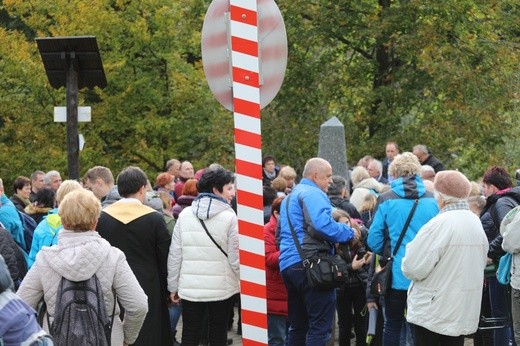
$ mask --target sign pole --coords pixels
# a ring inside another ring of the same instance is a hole
[[[67,129],[67,147],[68,169],[68,173],[69,179],[79,180],[79,152],[78,129],[78,73],[76,68],[77,62],[75,52],[62,52],[62,57],[68,61],[66,61],[67,67],[66,78],[67,90],[66,95],[67,121],[66,125]]]
[[[267,345],[267,319],[265,265],[265,253],[263,227],[262,169],[260,105],[260,72],[258,34],[258,9],[256,0],[230,0],[230,19],[229,23],[231,51],[233,103],[237,184],[237,208],[240,238],[241,288],[241,306],[243,345]]]

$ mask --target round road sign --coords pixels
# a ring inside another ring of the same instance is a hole
[[[228,110],[233,110],[233,100],[231,66],[231,52],[229,28],[229,15],[230,9],[229,0],[213,0],[206,14],[202,30],[202,58],[205,75],[211,90],[218,101]],[[282,84],[284,78],[287,62],[287,38],[282,15],[274,0],[258,0],[258,32],[260,76],[260,107],[264,108],[274,99]]]

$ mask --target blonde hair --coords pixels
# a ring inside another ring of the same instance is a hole
[[[76,189],[78,190],[71,191],[64,197],[59,207],[58,213],[61,218],[62,223],[66,229],[74,231],[81,232],[92,230],[98,221],[101,211],[101,205],[99,199],[90,191],[83,189]]]
[[[285,166],[281,168],[279,172],[279,176],[287,180],[291,179],[295,179],[297,175],[295,169],[289,166]]]
[[[367,211],[373,211],[376,205],[377,201],[377,196],[374,194],[372,193],[368,193],[370,194],[365,195],[359,210],[360,213]]]
[[[271,187],[275,189],[278,192],[285,192],[285,190],[287,187],[287,181],[282,177],[276,177],[271,183]]]
[[[80,183],[74,180],[64,180],[56,192],[56,203],[59,205],[66,195],[71,192],[79,189],[83,189],[83,188]]]
[[[392,162],[389,167],[389,173],[392,177],[397,178],[416,175],[420,173],[421,169],[421,165],[417,157],[412,153],[408,152],[404,152],[404,153],[397,155]]]
[[[362,181],[370,178],[368,171],[365,167],[361,166],[356,166],[353,170],[351,174],[351,180],[354,187],[354,188]]]

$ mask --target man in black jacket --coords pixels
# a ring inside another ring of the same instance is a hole
[[[428,165],[434,168],[435,172],[436,173],[445,170],[444,164],[438,159],[432,155],[431,154],[429,150],[425,145],[420,144],[413,147],[413,153],[419,160],[422,166],[423,165]]]

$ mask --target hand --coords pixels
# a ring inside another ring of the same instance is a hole
[[[353,270],[357,270],[361,268],[365,263],[365,257],[363,257],[360,259],[356,258],[358,257],[356,256],[355,255],[352,261],[352,268]]]
[[[487,261],[487,263],[488,265],[493,263],[494,261],[490,258],[488,256]]]
[[[170,299],[172,303],[172,304],[177,305],[180,303],[180,298],[177,293],[178,292],[170,293]]]
[[[372,259],[372,252],[367,252],[364,257],[365,259],[365,263],[370,263]]]

